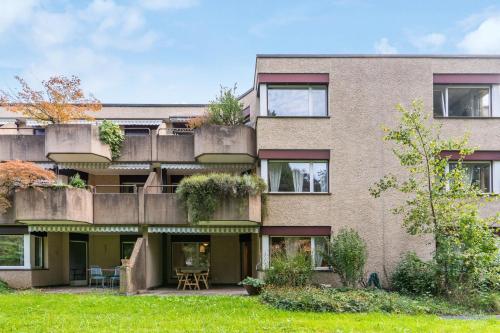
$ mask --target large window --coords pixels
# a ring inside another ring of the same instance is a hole
[[[23,266],[25,265],[24,258],[24,235],[0,235],[0,266],[7,266],[12,267]]]
[[[283,237],[273,237],[270,238],[270,246],[271,266],[272,264],[272,257],[280,253],[284,253],[288,256],[294,256],[301,252],[310,254],[313,267],[317,269],[325,269],[329,267],[324,256],[327,250],[327,245],[329,238],[325,236],[319,237],[306,237],[302,236],[296,237],[291,237],[287,236]]]
[[[177,268],[186,267],[190,267],[201,268],[205,269],[210,267],[210,246],[209,242],[173,242],[172,245],[172,267],[174,271]]]
[[[295,161],[269,161],[268,165],[269,181],[269,188],[270,192],[328,192],[328,161],[303,161],[297,160]]]
[[[308,117],[323,116],[327,115],[327,85],[270,85],[267,89],[268,116],[304,116]]]
[[[465,176],[464,180],[470,184],[476,186],[484,192],[489,194],[491,191],[491,162],[462,162],[462,169],[464,170]],[[457,167],[457,162],[450,162],[449,167],[450,171]]]
[[[491,87],[487,85],[482,86],[434,85],[434,93],[433,97],[434,115],[444,117],[491,117]]]

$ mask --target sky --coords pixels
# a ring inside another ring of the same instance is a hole
[[[231,87],[236,83],[240,94],[252,87],[256,54],[294,53],[311,54],[500,54],[500,2],[476,0],[421,0],[417,1],[351,0],[255,0],[249,1],[193,0],[0,0],[0,90],[15,90],[17,86],[13,76],[19,75],[36,87],[39,82],[55,75],[76,75],[81,78],[85,91],[92,93],[104,103],[206,103],[215,97],[221,86]]]

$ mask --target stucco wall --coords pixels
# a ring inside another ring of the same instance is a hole
[[[68,266],[65,261],[67,248],[63,244],[67,239],[63,233],[48,233],[47,235],[46,242],[47,260],[45,269],[34,269],[32,272],[32,282],[33,286],[63,285],[68,283],[65,272],[68,270]]]
[[[147,234],[146,241],[146,288],[152,288],[157,287],[162,285],[163,279],[163,268],[162,264],[163,260],[162,245],[162,234]]]
[[[103,268],[113,268],[117,266],[121,265],[120,256],[120,236],[116,234],[89,234],[89,265],[97,265]]]
[[[385,125],[392,126],[397,123],[397,113],[393,107],[398,103],[410,103],[413,99],[420,98],[425,102],[427,112],[432,113],[433,73],[500,73],[500,59],[446,59],[411,58],[257,58],[256,73],[329,73],[329,118],[319,119],[280,119],[258,118],[257,123],[257,149],[329,149],[331,153],[329,185],[331,196],[282,195],[269,195],[269,214],[263,225],[331,225],[334,232],[343,226],[355,228],[367,240],[369,255],[367,271],[376,271],[383,277],[385,271],[390,272],[404,251],[415,250],[424,257],[429,257],[435,248],[430,237],[409,237],[400,226],[400,219],[388,211],[403,198],[395,195],[385,195],[380,199],[373,199],[368,192],[368,188],[387,172],[402,174],[401,170],[392,154],[390,144],[383,144],[381,127]],[[445,119],[438,121],[444,124],[443,135],[460,135],[464,128],[472,131],[471,145],[480,145],[482,149],[500,150],[500,119],[459,120]]]
[[[211,262],[210,267],[211,281],[212,283],[233,284],[240,281],[240,248],[238,235],[211,235]]]

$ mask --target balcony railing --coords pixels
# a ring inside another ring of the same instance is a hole
[[[139,204],[139,194],[136,185],[98,185],[94,186],[93,195],[93,210],[94,224],[117,224],[121,225],[132,224],[140,224],[139,215],[140,215]],[[129,191],[133,193],[121,193]]]

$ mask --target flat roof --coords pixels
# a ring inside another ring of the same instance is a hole
[[[465,54],[257,54],[255,58],[485,58],[500,59],[500,55],[487,55]]]

